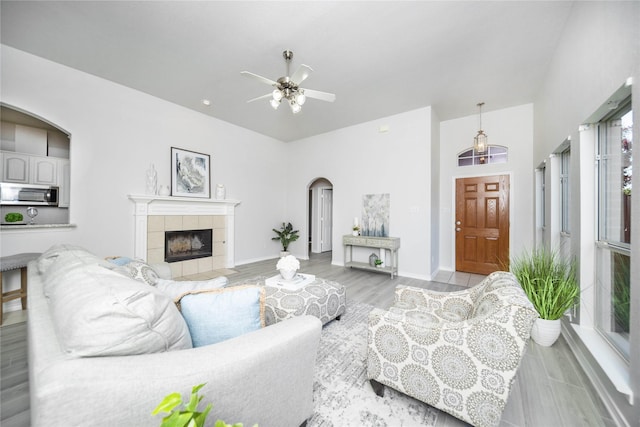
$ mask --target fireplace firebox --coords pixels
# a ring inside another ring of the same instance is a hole
[[[203,229],[201,230],[165,231],[165,261],[170,263],[213,256],[212,249],[212,229]]]

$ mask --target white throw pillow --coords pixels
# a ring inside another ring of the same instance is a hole
[[[74,253],[78,258],[83,260],[87,264],[100,264],[107,265],[106,261],[101,259],[92,253],[81,247],[76,245],[66,244],[57,244],[52,246],[43,253],[40,256],[37,261],[38,271],[41,274],[45,274],[49,268],[53,265],[61,254],[68,253]]]
[[[157,289],[168,295],[170,297],[175,301],[179,300],[184,294],[194,291],[214,289],[222,288],[228,284],[228,279],[223,276],[209,280],[203,281],[177,281],[157,278],[155,285]]]
[[[49,303],[55,328],[62,348],[68,355],[76,357],[99,356],[118,356],[153,353],[188,348],[192,346],[188,327],[171,298],[154,288],[97,264],[89,263],[75,251],[59,253],[45,277],[45,286],[49,291]]]
[[[130,278],[137,280],[152,286],[155,286],[157,279],[158,281],[159,276],[155,270],[151,266],[144,262],[140,261],[132,261],[124,265],[116,267],[115,271],[119,272]]]

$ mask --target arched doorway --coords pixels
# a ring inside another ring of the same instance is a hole
[[[38,206],[39,214],[39,221],[51,224],[69,224],[70,194],[70,133],[57,125],[31,112],[0,102],[0,160],[2,164],[2,181],[18,185],[42,185],[57,187],[57,206]],[[0,211],[0,217],[4,218],[6,213],[11,212],[19,213],[26,217],[27,205],[3,205]]]
[[[309,238],[308,245],[308,254],[330,252],[332,248],[333,199],[333,184],[326,178],[320,177],[312,181],[308,187],[308,234]]]

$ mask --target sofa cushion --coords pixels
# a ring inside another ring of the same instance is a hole
[[[79,357],[84,356],[116,356],[153,353],[192,347],[188,327],[170,297],[154,288],[111,270],[99,263],[95,263],[84,253],[76,251],[58,253],[55,261],[48,269],[45,279],[45,284],[53,321],[61,346],[68,355]]]
[[[155,286],[156,288],[166,294],[174,300],[179,300],[183,295],[194,291],[215,289],[222,288],[227,285],[229,281],[226,277],[223,276],[212,279],[203,281],[179,281],[157,278]]]
[[[193,291],[183,296],[178,302],[189,329],[194,347],[217,343],[264,327],[264,312],[265,292],[264,287],[248,285],[211,290]]]

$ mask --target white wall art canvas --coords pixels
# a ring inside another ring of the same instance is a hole
[[[361,234],[365,236],[386,237],[390,236],[389,235],[390,194],[371,194],[363,196],[362,227]]]
[[[172,147],[171,152],[171,195],[176,196],[191,197],[210,198],[210,157],[209,155]]]

